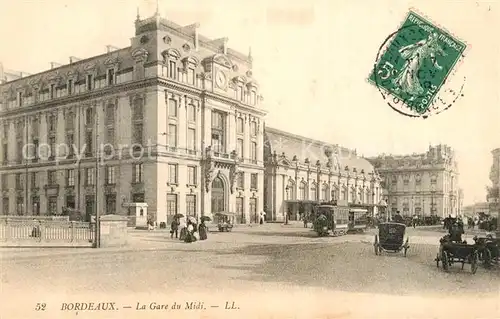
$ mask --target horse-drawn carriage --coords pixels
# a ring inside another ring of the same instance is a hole
[[[400,223],[390,222],[387,222],[378,224],[379,234],[375,236],[374,249],[376,255],[381,255],[383,251],[394,253],[400,252],[402,249],[404,252],[404,256],[406,257],[409,246],[409,240],[408,236],[404,241],[404,237],[406,229],[406,225]]]
[[[229,232],[232,230],[234,223],[234,219],[236,214],[228,212],[219,212],[214,214],[215,219],[216,217],[218,230],[220,232]]]
[[[478,251],[478,245],[474,244],[469,244],[463,240],[461,236],[464,232],[462,223],[451,221],[448,224],[449,233],[440,239],[440,246],[435,260],[438,268],[441,261],[443,270],[448,271],[451,266],[455,263],[461,263],[463,269],[466,263],[471,265],[471,271],[474,275],[477,271],[479,258]]]
[[[483,262],[483,265],[487,268],[491,267],[495,263],[499,264],[500,246],[500,238],[493,238],[490,234],[485,237],[478,237],[476,236],[472,239],[474,240],[478,250],[478,256],[479,260]]]
[[[331,232],[334,236],[338,236],[347,234],[348,228],[348,220],[349,208],[341,206],[326,204],[322,205],[315,206],[315,217],[313,223],[314,229],[318,234],[320,236],[328,236]]]

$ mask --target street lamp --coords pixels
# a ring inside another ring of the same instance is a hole
[[[285,209],[286,207],[285,212],[285,225],[288,225],[288,204],[287,202]],[[289,198],[289,191],[290,189],[288,185],[287,185],[285,189],[286,193],[286,197],[288,201]]]

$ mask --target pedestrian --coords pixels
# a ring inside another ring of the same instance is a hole
[[[202,219],[202,220],[199,226],[199,234],[200,240],[206,240],[207,238],[207,226],[205,224],[205,220]]]
[[[413,218],[412,222],[413,220],[413,228],[416,228],[416,225],[418,220],[418,216],[416,215],[414,215]]]
[[[171,224],[171,229],[170,234],[171,232],[171,238],[173,238],[174,234],[176,239],[178,238],[178,234],[179,222],[177,218],[174,218]]]
[[[399,211],[397,211],[395,216],[394,217],[394,222],[399,223],[404,223],[404,221]]]

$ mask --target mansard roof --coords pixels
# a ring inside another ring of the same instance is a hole
[[[375,168],[365,159],[356,155],[356,151],[326,142],[312,139],[290,133],[266,126],[264,130],[265,150],[265,159],[275,153],[279,157],[283,164],[290,163],[295,157],[299,163],[305,163],[307,159],[313,167],[319,162],[322,167],[326,167],[328,160],[327,154],[331,153],[333,158],[337,154],[339,168],[341,172],[345,172],[346,166],[349,172],[354,172],[354,168],[358,174],[363,171],[366,174],[373,173]]]

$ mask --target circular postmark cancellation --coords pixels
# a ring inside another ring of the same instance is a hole
[[[465,82],[465,77],[451,76],[456,74],[457,66],[464,56],[467,45],[445,31],[414,12],[410,11],[400,28],[388,36],[379,48],[373,68],[368,81],[376,86],[384,99],[391,108],[405,116],[426,118],[432,115],[439,114],[453,105],[463,94],[463,89]]]

